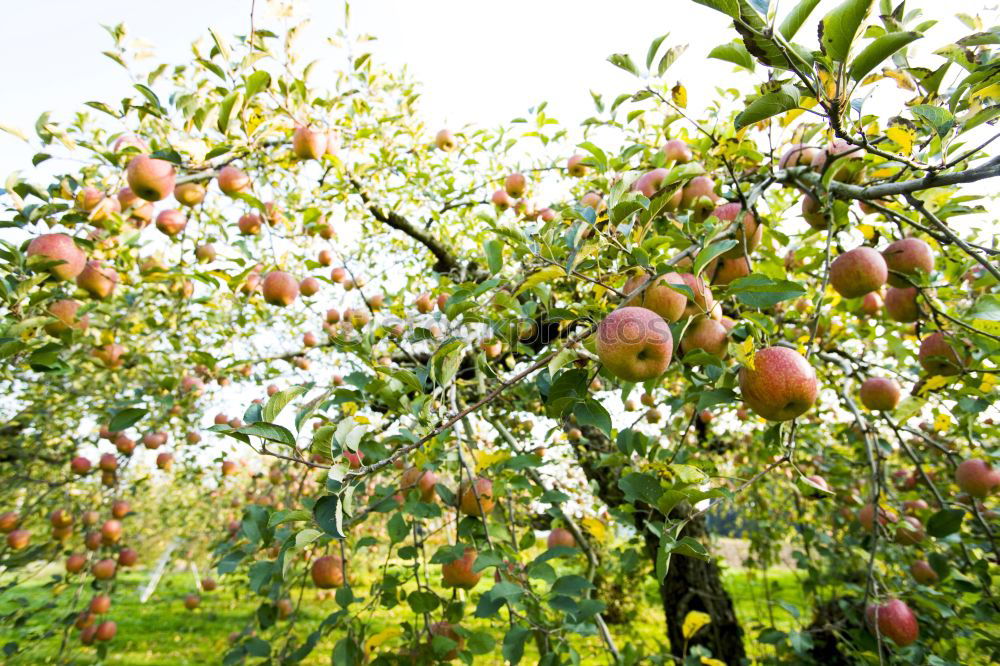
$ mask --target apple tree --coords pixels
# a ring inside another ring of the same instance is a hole
[[[7,180],[2,267],[3,482],[11,491],[0,519],[6,540],[0,559],[16,586],[46,563],[62,563],[51,585],[63,624],[46,632],[27,632],[7,650],[28,655],[38,641],[60,641],[59,658],[70,658],[79,643],[113,650],[115,571],[140,555],[129,543],[148,542],[152,561],[166,533],[184,535],[191,553],[255,601],[255,609],[235,631],[223,663],[296,663],[325,648],[335,664],[461,661],[663,663],[973,663],[999,659],[996,514],[988,503],[998,487],[995,388],[1000,370],[999,248],[982,185],[1000,174],[991,127],[1000,110],[994,62],[1000,35],[966,16],[970,36],[930,54],[920,46],[936,22],[888,2],[803,0],[790,9],[762,0],[698,0],[732,19],[732,40],[711,51],[756,84],[689,111],[680,46],[656,39],[642,58],[614,53],[609,62],[637,76],[635,87],[612,99],[595,96],[596,113],[578,128],[565,128],[540,105],[502,128],[428,128],[419,120],[419,86],[378,64],[346,28],[330,41],[347,66],[333,71],[302,59],[295,46],[301,26],[251,30],[232,40],[211,31],[182,66],[141,64],[119,25],[108,55],[130,73],[136,92],[116,105],[93,100],[68,123],[40,117],[34,165],[53,164],[48,181],[14,175]],[[784,559],[794,562],[808,608],[782,604],[797,628],[779,631],[773,614],[740,623],[713,553],[710,516],[732,511],[749,544],[747,567],[764,572]],[[630,623],[644,578],[652,579],[663,618],[662,638],[654,648],[638,639]],[[307,622],[302,604],[326,604],[321,622]],[[872,93],[890,90],[889,108]]]

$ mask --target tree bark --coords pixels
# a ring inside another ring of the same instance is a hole
[[[671,559],[665,580],[658,583],[671,654],[683,660],[685,649],[700,644],[710,649],[714,657],[732,666],[739,666],[746,661],[746,652],[743,643],[743,631],[736,616],[733,603],[722,582],[720,569],[713,558],[707,561],[675,554]],[[626,504],[625,497],[618,485],[622,469],[598,464],[602,456],[612,453],[614,449],[609,439],[598,429],[588,426],[582,426],[583,440],[574,444],[577,458],[586,476],[596,487],[599,498],[612,509]],[[660,539],[647,528],[647,523],[659,515],[655,508],[639,503],[634,514],[635,527],[643,537],[647,555],[654,564],[653,573]],[[689,611],[700,611],[708,614],[712,621],[685,644],[682,629],[683,622]],[[707,534],[703,516],[699,516],[687,524],[680,535],[703,541]],[[691,508],[683,504],[672,511],[671,518],[682,518]]]

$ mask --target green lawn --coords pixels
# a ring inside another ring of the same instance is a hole
[[[119,625],[105,664],[172,666],[219,663],[227,647],[227,634],[246,625],[257,603],[242,590],[222,583],[216,592],[204,594],[201,607],[192,613],[184,609],[182,598],[193,590],[191,574],[171,574],[164,577],[154,597],[144,605],[139,602],[139,588],[149,574],[141,570],[119,576],[110,617]],[[750,637],[756,636],[760,629],[771,625],[766,586],[770,587],[771,605],[775,627],[786,631],[797,628],[797,621],[778,602],[792,605],[801,611],[803,620],[808,621],[809,611],[804,608],[800,589],[792,572],[787,570],[769,571],[767,584],[759,572],[730,571],[726,575],[726,582],[737,606],[737,612]],[[647,651],[657,651],[665,640],[656,587],[651,580],[643,585],[641,609],[630,624],[613,625],[611,629],[620,647],[629,642],[643,645]],[[68,607],[70,589],[60,594],[60,610],[44,610],[31,616],[25,626],[47,637],[29,650],[5,662],[13,665],[53,663],[61,638],[60,614]],[[0,593],[0,614],[6,616],[24,603],[37,608],[53,598],[44,577],[39,576],[27,584]],[[337,607],[334,600],[316,600],[310,589],[303,599],[300,616],[306,628],[312,626]],[[69,640],[74,664],[99,664],[94,648],[80,647],[76,630],[70,630]],[[306,664],[327,664],[335,638],[331,637],[318,646]],[[600,658],[601,650],[596,638],[579,641],[578,647],[588,663]],[[6,624],[0,624],[0,646],[18,639]],[[754,645],[752,638],[747,641],[752,653],[759,654],[766,646]],[[501,663],[498,658],[477,658],[477,663]],[[532,654],[526,654],[523,663],[532,663]],[[386,618],[385,628],[391,626],[391,618]],[[305,635],[304,627],[297,632]]]

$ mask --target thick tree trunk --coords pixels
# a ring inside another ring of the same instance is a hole
[[[660,594],[671,652],[675,657],[683,658],[685,646],[682,630],[683,621],[689,611],[705,611],[711,618],[711,622],[694,636],[687,646],[702,645],[710,649],[714,657],[732,666],[738,666],[746,661],[742,630],[736,617],[733,603],[722,582],[720,569],[714,560],[705,561],[685,556],[672,556],[666,577],[659,585]],[[597,488],[600,499],[611,508],[624,505],[625,499],[618,485],[621,469],[599,465],[600,456],[613,452],[613,445],[599,429],[583,426],[584,440],[575,444],[577,458],[586,476]],[[654,572],[659,539],[646,528],[646,522],[656,516],[655,509],[639,504],[634,515],[636,529],[643,535],[647,555],[654,564]],[[707,533],[702,516],[688,523],[680,535],[703,541]],[[683,505],[674,510],[672,517],[681,517],[689,508]]]

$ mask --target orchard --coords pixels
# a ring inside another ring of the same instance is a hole
[[[182,64],[138,59],[122,26],[112,28],[108,55],[132,77],[132,97],[87,103],[68,123],[42,116],[34,130],[32,167],[9,177],[0,193],[0,392],[0,642],[8,663],[130,663],[115,654],[141,637],[131,612],[140,593],[161,622],[220,633],[212,664],[274,664],[986,664],[1000,661],[997,385],[1000,381],[1000,228],[997,218],[1000,29],[964,15],[967,37],[943,46],[933,36],[938,20],[888,0],[695,0],[729,21],[710,57],[732,64],[746,85],[691,104],[683,81],[699,74],[673,37],[608,57],[634,84],[615,98],[594,95],[594,114],[578,127],[562,126],[541,103],[504,127],[428,126],[420,115],[418,83],[382,65],[347,28],[330,37],[352,60],[317,84],[318,64],[297,50],[297,26],[273,31],[259,20],[240,36],[210,31]],[[740,576],[765,581],[753,614],[740,609],[720,536],[741,543]],[[173,644],[157,644],[154,663],[181,663]],[[775,599],[774,570],[787,571],[792,595]],[[190,564],[185,590],[158,581]],[[53,178],[39,168],[65,157]]]

